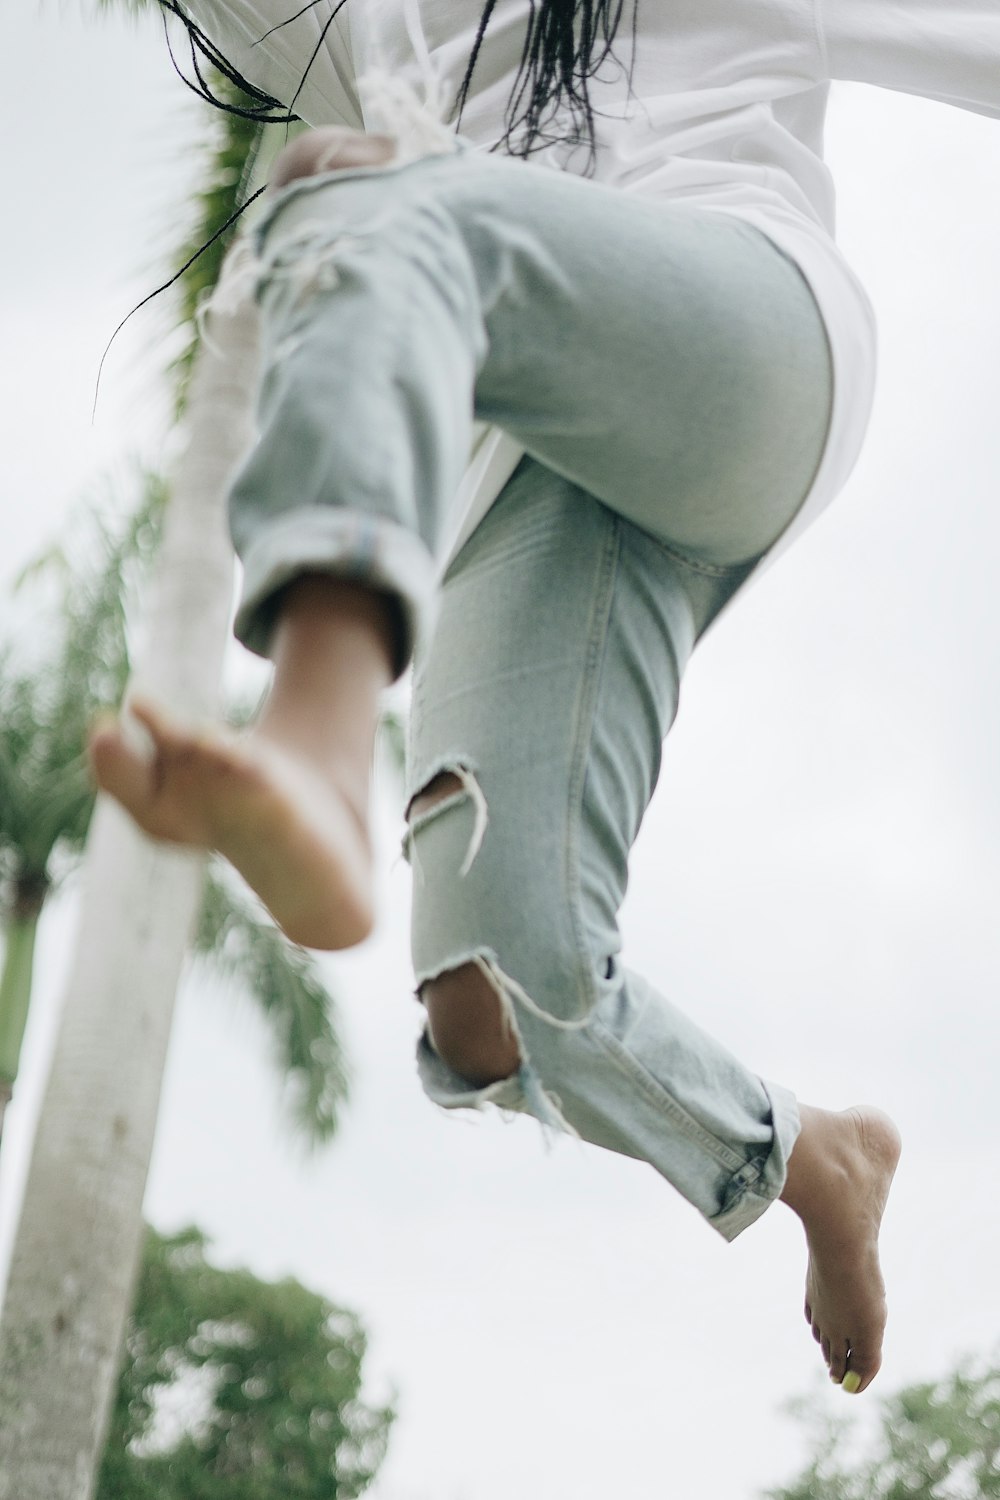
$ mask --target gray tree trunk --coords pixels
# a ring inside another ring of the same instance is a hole
[[[102,799],[94,818],[87,851],[79,928],[56,1049],[36,1137],[0,1323],[0,1500],[90,1500],[101,1453],[141,1244],[142,1206],[176,989],[202,886],[203,858],[152,844],[115,805]],[[252,302],[231,295],[228,310],[218,296],[193,374],[188,409],[188,445],[176,464],[135,685],[184,717],[208,718],[216,715],[233,586],[233,563],[222,506],[227,477],[250,441],[250,391],[256,372],[256,318]],[[219,285],[232,283],[232,260]]]

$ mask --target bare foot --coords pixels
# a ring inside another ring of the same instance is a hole
[[[115,797],[149,835],[172,843],[216,850],[226,857],[253,888],[292,942],[320,949],[343,949],[364,940],[373,925],[372,856],[364,809],[347,779],[319,773],[306,758],[270,735],[252,732],[241,739],[217,729],[201,733],[180,727],[148,703],[134,703],[131,711],[147,728],[153,740],[153,755],[144,755],[128,742],[117,720],[96,725],[88,742],[91,763],[98,786]]]
[[[822,1349],[832,1380],[854,1394],[870,1385],[880,1367],[887,1309],[878,1251],[879,1229],[901,1148],[899,1133],[890,1118],[877,1109],[862,1107],[836,1113],[801,1105],[802,1131],[793,1149],[782,1199],[801,1217],[806,1233],[809,1254],[804,1315]]]

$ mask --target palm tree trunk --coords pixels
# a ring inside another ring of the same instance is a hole
[[[89,1500],[101,1451],[141,1242],[141,1210],[176,988],[204,877],[203,859],[149,843],[113,804],[100,803],[89,838],[79,928],[56,1049],[35,1142],[0,1325],[0,1500]],[[187,447],[175,470],[146,629],[144,664],[137,674],[142,690],[184,716],[206,717],[216,712],[234,571],[221,502],[228,476],[249,442],[249,387],[255,376],[256,327],[251,305],[244,300],[238,313],[213,315],[192,376]]]
[[[37,911],[31,915],[12,917],[6,926],[3,966],[0,976],[0,1135],[2,1131],[4,1113],[12,1094],[29,1007],[38,916]]]

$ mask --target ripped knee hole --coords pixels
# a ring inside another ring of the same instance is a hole
[[[517,1073],[522,1061],[519,1044],[500,998],[494,986],[475,962],[466,962],[421,985],[420,996],[427,1011],[431,1041],[437,1054],[453,1071],[476,1087],[483,1087]]]

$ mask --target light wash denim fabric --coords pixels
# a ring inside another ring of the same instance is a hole
[[[781,1190],[799,1118],[792,1094],[755,1076],[620,961],[617,923],[631,846],[654,787],[685,664],[699,637],[797,513],[818,467],[830,419],[832,374],[824,326],[801,272],[756,229],[728,216],[631,195],[549,170],[459,147],[454,153],[302,180],[279,194],[256,232],[265,345],[259,444],[233,485],[230,520],[246,574],[236,631],[251,648],[265,652],[276,592],[302,570],[361,578],[399,598],[405,622],[399,668],[416,652],[407,791],[411,799],[443,771],[456,772],[462,788],[413,821],[406,840],[414,878],[413,956],[417,985],[472,960],[492,984],[517,1036],[522,1062],[514,1077],[477,1089],[448,1068],[424,1034],[417,1063],[426,1093],[445,1108],[499,1105],[652,1164],[728,1239],[753,1222]],[[474,416],[507,429],[528,452],[499,498],[436,587],[440,548],[466,459]]]

